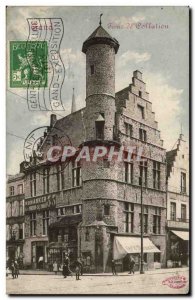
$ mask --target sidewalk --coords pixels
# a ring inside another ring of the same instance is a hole
[[[184,271],[190,270],[189,269],[188,267],[184,267],[182,268],[172,268],[158,269],[145,271],[145,274],[149,275],[153,274],[174,273]],[[54,275],[54,272],[51,272],[43,270],[20,270],[20,275]],[[86,273],[82,275],[85,276],[113,276],[112,273],[96,273],[94,274]],[[121,276],[129,276],[131,275],[127,273],[129,272],[121,272],[116,275]],[[57,275],[61,275],[63,273],[59,271],[57,274]],[[140,273],[139,272],[135,272],[135,275],[140,275]]]

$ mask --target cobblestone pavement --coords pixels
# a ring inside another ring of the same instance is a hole
[[[7,282],[7,294],[73,294],[152,294],[184,294],[188,293],[188,269],[175,269],[174,271],[166,270],[160,272],[156,271],[151,273],[150,272],[143,274],[136,273],[135,275],[128,275],[106,276],[102,275],[98,276],[82,276],[80,281],[76,281],[75,276],[69,277],[65,279],[60,275],[20,275],[18,279],[12,279],[10,275],[6,280]],[[162,284],[163,280],[177,275],[185,276],[187,282],[184,287],[179,288],[175,288]]]

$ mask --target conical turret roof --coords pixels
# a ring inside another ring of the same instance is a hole
[[[82,51],[82,52],[86,53],[89,46],[93,45],[94,44],[108,44],[112,46],[115,50],[115,53],[117,53],[119,47],[119,43],[118,42],[115,38],[111,37],[109,33],[100,25],[95,30],[87,39],[83,44]]]

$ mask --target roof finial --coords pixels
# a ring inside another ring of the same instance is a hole
[[[99,24],[101,27],[102,21],[101,23],[101,18],[103,14],[102,12],[100,15],[100,20]]]

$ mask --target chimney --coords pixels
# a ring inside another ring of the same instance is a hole
[[[73,90],[72,100],[71,113],[74,113],[76,110],[76,105],[74,91],[74,87]]]
[[[50,127],[54,127],[55,122],[56,124],[57,118],[55,114],[51,114],[50,119]]]

